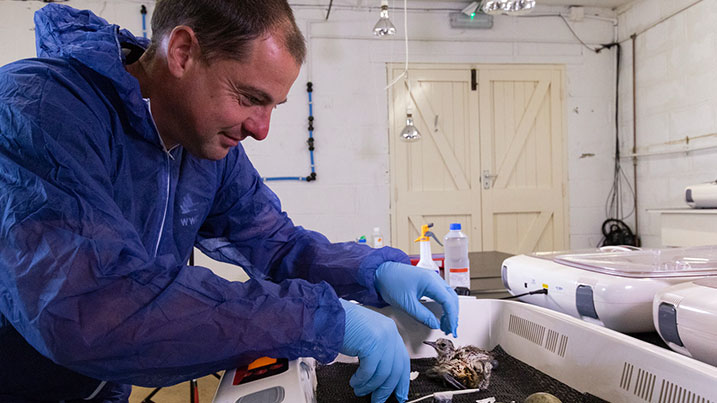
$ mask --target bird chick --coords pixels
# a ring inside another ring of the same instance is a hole
[[[429,341],[424,341],[424,343],[434,348],[437,353],[436,364],[426,372],[427,376],[441,379],[447,383],[458,389],[474,388],[485,389],[489,386],[490,377],[493,367],[497,365],[493,355],[488,351],[470,345],[462,347],[456,349],[450,340],[444,338],[440,338],[433,342]]]

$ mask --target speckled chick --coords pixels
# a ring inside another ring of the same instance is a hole
[[[424,343],[433,347],[437,351],[436,364],[426,372],[426,376],[442,379],[447,383],[458,389],[475,388],[485,389],[489,386],[490,376],[493,368],[497,363],[490,352],[477,347],[468,345],[457,349],[450,340],[443,338],[439,338],[435,342],[425,341]]]

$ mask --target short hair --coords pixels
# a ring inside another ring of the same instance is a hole
[[[157,0],[151,21],[152,33],[152,41],[147,51],[150,56],[154,55],[163,37],[169,34],[176,26],[185,25],[193,29],[200,45],[203,60],[209,62],[221,58],[225,58],[243,61],[251,50],[250,45],[252,40],[262,37],[277,28],[284,46],[299,65],[303,64],[306,54],[306,47],[304,37],[296,24],[292,10],[286,0]]]

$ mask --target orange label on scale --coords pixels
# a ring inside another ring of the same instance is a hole
[[[238,385],[243,384],[257,380],[262,379],[288,371],[289,366],[288,359],[285,358],[275,359],[267,357],[262,357],[249,364],[248,366],[238,367],[235,372],[233,381],[233,385]]]
[[[248,370],[253,370],[253,369],[261,367],[270,365],[276,363],[277,361],[276,359],[268,357],[262,357],[257,359],[248,365]]]

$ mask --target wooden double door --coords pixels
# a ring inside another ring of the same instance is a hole
[[[418,253],[418,245],[413,243],[423,223],[433,222],[436,236],[445,235],[451,222],[460,222],[469,238],[471,251],[493,250],[516,254],[568,248],[566,155],[564,149],[563,67],[552,65],[415,65],[409,70],[406,81],[401,81],[390,89],[390,153],[392,245],[410,253]],[[422,136],[421,140],[411,143],[401,142],[399,134],[405,125],[407,108],[412,112],[415,124]],[[388,73],[391,81],[403,71],[403,65],[389,65]],[[434,244],[433,253],[443,250]]]

